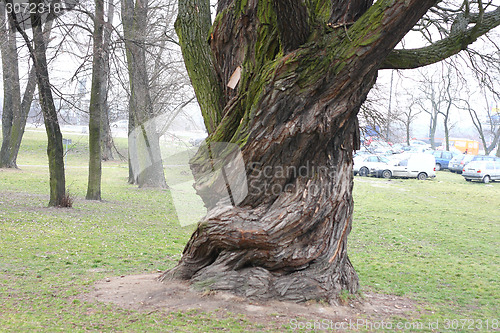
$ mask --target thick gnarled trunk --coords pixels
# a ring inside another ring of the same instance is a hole
[[[352,187],[352,152],[359,147],[358,111],[375,81],[378,69],[392,48],[435,1],[378,1],[370,9],[371,1],[333,1],[331,7],[322,1],[288,3],[279,0],[219,2],[219,13],[210,31],[205,31],[213,58],[206,56],[207,48],[196,38],[207,24],[204,12],[198,15],[189,9],[202,7],[198,0],[181,0],[176,25],[188,71],[198,98],[209,95],[212,102],[222,100],[222,110],[214,103],[199,102],[206,122],[210,125],[208,143],[224,141],[239,144],[246,167],[248,193],[244,200],[231,207],[226,204],[210,202],[221,183],[205,176],[211,171],[212,157],[201,149],[192,161],[191,168],[197,180],[196,188],[209,210],[188,243],[178,265],[162,275],[161,280],[176,278],[189,280],[203,288],[229,291],[252,298],[302,301],[321,299],[335,303],[342,289],[355,293],[358,288],[358,277],[347,256],[347,237],[351,229],[353,210]],[[208,87],[198,82],[199,72],[208,73],[204,80],[219,78],[218,87]],[[201,43],[204,57],[192,58]],[[295,23],[284,30],[285,19]]]

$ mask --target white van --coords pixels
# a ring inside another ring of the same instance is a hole
[[[416,178],[420,180],[424,180],[430,177],[432,178],[436,177],[435,168],[436,163],[434,155],[418,153],[416,154],[403,154],[396,158],[386,165],[376,171],[377,176],[385,178],[399,177],[410,178]]]

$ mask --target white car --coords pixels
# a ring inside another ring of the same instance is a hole
[[[371,170],[371,173],[373,173],[380,177],[386,178],[388,179],[393,177],[416,178],[420,180],[424,180],[428,178],[432,178],[436,177],[435,168],[435,157],[430,154],[424,154],[418,153],[416,154],[401,154],[398,158],[393,160],[383,167],[376,170]]]
[[[467,181],[476,180],[481,181],[485,183],[496,180],[500,180],[500,159],[495,161],[473,161],[467,164],[464,168],[462,174]]]
[[[354,165],[353,170],[355,175],[359,173],[359,176],[368,176],[371,169],[376,169],[382,165],[389,163],[389,159],[381,156],[373,155],[363,155],[354,158]]]
[[[129,121],[127,120],[120,120],[111,124],[111,127],[114,128],[123,128],[127,129],[129,125]]]
[[[426,142],[419,140],[410,140],[410,146],[414,146],[426,148],[430,148],[431,146],[431,145],[426,143]]]

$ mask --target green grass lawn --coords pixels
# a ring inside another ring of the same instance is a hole
[[[179,258],[194,226],[181,227],[177,220],[169,191],[137,188],[126,183],[128,171],[126,162],[105,162],[103,172],[103,202],[85,201],[87,175],[87,137],[75,134],[64,136],[72,139],[73,144],[67,156],[67,185],[75,200],[73,209],[46,208],[48,201],[48,174],[44,132],[27,132],[18,159],[21,170],[0,170],[0,331],[169,331],[173,332],[266,330],[239,316],[223,316],[212,313],[141,313],[106,304],[81,302],[76,296],[89,291],[95,282],[110,276],[158,272],[172,267]],[[389,180],[356,177],[354,190],[355,206],[354,224],[348,243],[351,260],[359,275],[363,293],[367,291],[405,296],[418,302],[420,308],[410,315],[423,322],[440,321],[441,328],[446,319],[471,319],[488,321],[499,320],[500,183],[485,184],[465,182],[462,176],[443,171],[433,181]],[[126,148],[126,139],[117,140],[117,147]],[[470,329],[457,329],[452,332],[470,332]]]
[[[350,251],[352,260],[361,278],[361,284],[366,288],[380,292],[406,296],[421,302],[424,309],[429,310],[421,319],[431,321],[450,319],[470,319],[499,320],[500,277],[500,183],[486,184],[465,182],[462,176],[448,172],[438,172],[437,179],[428,181],[406,180],[383,180],[357,177],[354,190],[355,204],[355,217],[350,239]]]

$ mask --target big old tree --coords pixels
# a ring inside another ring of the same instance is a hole
[[[244,200],[231,208],[211,202],[209,192],[218,192],[217,181],[205,176],[213,161],[200,150],[191,167],[198,181],[196,188],[210,209],[190,239],[177,266],[163,274],[161,279],[184,279],[214,290],[224,290],[259,299],[275,299],[297,301],[323,299],[334,303],[342,289],[355,293],[358,288],[358,277],[347,255],[347,237],[351,229],[353,216],[352,180],[352,154],[359,146],[358,111],[375,81],[379,70],[385,68],[414,68],[439,61],[458,52],[500,23],[499,9],[492,6],[474,13],[475,5],[462,6],[461,20],[467,21],[442,40],[418,50],[394,50],[396,45],[437,1],[433,0],[335,0],[219,0],[216,20],[211,24],[208,0],[179,0],[179,12],[176,26],[186,66],[196,93],[209,134],[208,144],[219,141],[235,143],[240,146],[246,167],[249,191]],[[433,7],[438,13],[443,7]]]

